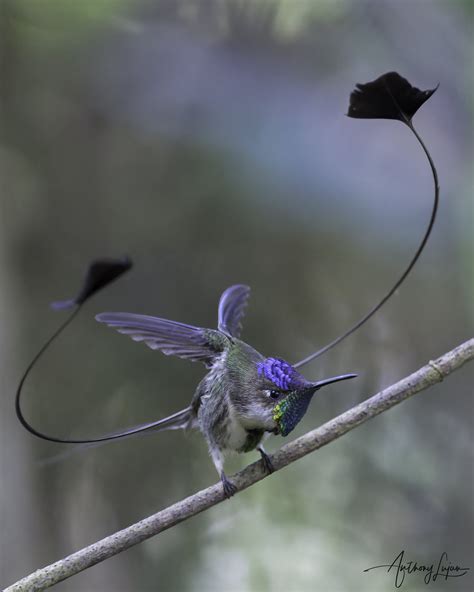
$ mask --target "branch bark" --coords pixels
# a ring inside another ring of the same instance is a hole
[[[293,462],[335,440],[366,421],[439,382],[466,363],[474,359],[474,338],[469,340],[396,383],[310,432],[283,446],[271,458],[275,470],[279,470]],[[31,592],[43,590],[80,572],[200,513],[223,501],[225,498],[220,483],[209,487],[165,509],[35,572],[6,588],[3,592]],[[261,460],[250,465],[231,478],[239,491],[244,490],[267,476]]]

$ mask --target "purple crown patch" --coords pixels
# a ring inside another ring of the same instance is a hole
[[[283,390],[289,390],[292,379],[296,373],[293,367],[288,363],[281,359],[275,358],[267,358],[264,362],[260,362],[257,366],[258,374],[263,375],[270,381],[274,383],[277,387]]]

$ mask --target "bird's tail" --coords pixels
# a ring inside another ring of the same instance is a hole
[[[50,465],[68,458],[73,454],[82,452],[87,449],[104,445],[116,439],[126,437],[135,437],[152,436],[155,432],[179,429],[188,430],[197,427],[197,420],[195,412],[191,406],[186,408],[160,420],[152,422],[139,424],[111,433],[99,439],[91,440],[83,440],[70,449],[54,456],[50,456],[38,461],[38,465]]]
[[[193,408],[190,406],[186,408],[151,424],[148,429],[151,431],[158,431],[193,428],[194,414]],[[146,428],[147,424],[143,424],[145,430]]]
[[[160,432],[166,430],[177,430],[186,429],[192,427],[194,417],[193,408],[190,406],[168,416],[153,422],[141,424],[133,427],[132,432],[136,430],[141,432],[147,431]]]
[[[130,436],[141,435],[145,432],[156,432],[168,430],[183,429],[189,429],[197,427],[195,413],[191,405],[186,408],[160,420],[135,425],[131,427],[107,435],[99,439],[95,440],[81,441],[88,443],[106,441]]]

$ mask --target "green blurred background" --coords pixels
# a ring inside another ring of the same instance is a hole
[[[0,158],[1,197],[0,274],[1,586],[217,481],[201,437],[171,432],[78,450],[37,440],[20,427],[12,409],[15,386],[25,365],[64,316],[48,310],[49,301],[73,295],[90,258],[129,254],[136,264],[132,272],[92,300],[35,371],[25,389],[25,412],[35,425],[58,436],[87,437],[163,416],[187,405],[204,367],[160,355],[95,323],[94,314],[108,309],[151,314],[204,326],[215,326],[218,296],[230,283],[249,283],[253,292],[242,336],[263,353],[297,361],[338,335],[379,299],[408,262],[426,225],[432,200],[432,181],[424,156],[407,129],[398,122],[350,120],[344,116],[353,85],[395,69],[420,88],[441,87],[414,119],[438,164],[443,198],[435,231],[418,267],[394,299],[362,330],[304,370],[310,380],[352,370],[361,373],[358,380],[321,393],[292,437],[320,424],[468,338],[473,329],[472,222],[472,5],[469,1],[229,0],[2,0],[0,21],[1,113]],[[452,562],[473,567],[473,372],[467,366],[444,382],[212,510],[57,586],[58,590],[74,592],[151,591],[329,591],[394,591],[393,576],[363,569],[391,561],[403,548],[411,559],[428,564],[446,550]],[[434,590],[473,590],[473,575],[429,585]],[[403,589],[409,592],[427,589],[418,575],[406,579]],[[251,454],[229,460],[230,473],[258,457]],[[268,445],[271,451],[285,441],[275,438]]]

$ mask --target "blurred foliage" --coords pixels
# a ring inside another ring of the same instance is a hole
[[[27,389],[27,412],[33,423],[54,434],[87,436],[163,416],[187,405],[204,368],[157,354],[96,325],[92,316],[103,310],[125,310],[162,316],[203,326],[215,326],[219,293],[233,282],[248,282],[253,292],[242,336],[263,353],[298,360],[336,336],[372,305],[399,274],[414,249],[429,212],[432,187],[424,157],[404,128],[393,122],[355,122],[343,117],[353,85],[396,69],[422,89],[441,83],[438,93],[414,119],[439,167],[443,199],[435,232],[419,264],[399,294],[364,329],[304,371],[309,378],[358,370],[358,382],[317,397],[297,433],[318,425],[471,336],[473,323],[472,230],[472,9],[471,2],[360,0],[180,0],[4,0],[1,5],[0,34],[1,320],[1,584],[8,583],[213,482],[217,478],[201,437],[172,432],[95,447],[72,449],[34,440],[18,426],[13,409],[14,386],[27,361],[58,323],[60,313],[48,312],[48,302],[74,294],[89,259],[128,253],[135,261],[134,271],[96,297],[33,374]],[[452,378],[224,504],[56,587],[75,592],[144,591],[381,591],[394,589],[391,576],[362,570],[394,558],[402,548],[416,561],[435,561],[445,549],[453,562],[468,563],[473,554],[472,370],[464,369]],[[256,456],[229,459],[229,468],[239,468]],[[472,575],[456,583],[456,590],[472,590]],[[415,575],[403,587],[409,592],[422,589]],[[284,442],[273,438],[270,449]]]

